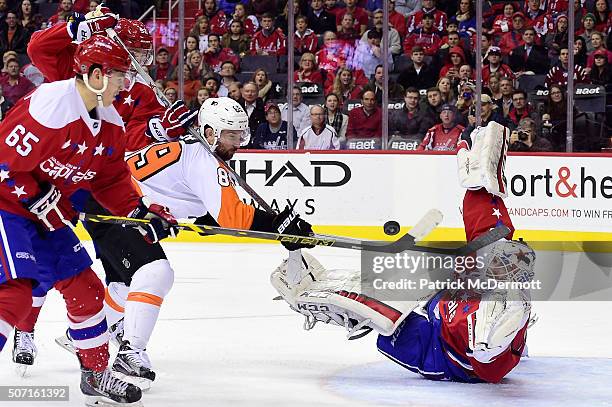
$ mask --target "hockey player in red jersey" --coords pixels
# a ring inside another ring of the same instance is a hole
[[[28,314],[32,302],[32,290],[54,287],[60,291],[65,299],[68,313],[69,331],[74,338],[82,372],[81,391],[94,402],[134,403],[142,397],[140,389],[114,377],[108,367],[108,337],[103,306],[103,285],[91,269],[91,260],[70,227],[75,221],[76,215],[68,198],[78,188],[87,188],[115,214],[153,220],[141,232],[153,241],[175,232],[171,224],[177,221],[160,205],[147,205],[132,184],[130,173],[124,161],[125,139],[122,120],[111,103],[123,87],[130,62],[126,51],[105,37],[94,36],[77,46],[73,65],[76,78],[42,85],[19,101],[0,125],[3,141],[0,145],[0,227],[2,238],[0,246],[0,349],[4,345],[11,329]]]
[[[114,27],[118,35],[143,66],[150,65],[153,61],[152,38],[145,25],[139,21],[121,18],[109,13],[107,9],[101,8],[93,15],[87,15],[87,19],[78,17],[69,22],[62,22],[48,29],[38,31],[33,34],[28,45],[28,54],[33,63],[42,73],[47,81],[65,80],[75,75],[70,68],[77,43],[86,39],[93,34],[105,34],[105,29]],[[197,111],[191,112],[182,101],[178,101],[168,108],[163,107],[153,90],[137,75],[129,86],[119,93],[113,104],[125,123],[127,138],[126,151],[134,151],[154,142],[173,140],[185,133],[186,126],[194,121]]]
[[[133,55],[145,66],[152,62],[152,39],[145,26],[139,21],[118,18],[103,8],[98,8],[97,12],[88,14],[85,19],[78,16],[68,23],[61,23],[49,29],[36,32],[29,45],[28,51],[34,63],[41,67],[41,71],[48,81],[62,80],[74,76],[74,71],[65,68],[77,49],[75,42],[81,42],[95,33],[104,33],[104,29],[113,27]],[[177,102],[167,109],[163,108],[152,89],[142,82],[141,78],[137,77],[135,82],[131,81],[114,99],[114,107],[120,114],[127,133],[122,135],[126,150],[131,151],[145,146],[153,142],[171,140],[185,133],[187,127],[195,118],[197,111],[191,112],[184,106],[183,102]],[[17,363],[29,365],[33,363],[36,351],[33,339],[34,328],[49,286],[41,286],[34,290],[33,306],[28,316],[17,324],[15,335],[20,340],[15,342],[13,352],[13,360]],[[138,250],[148,253],[147,258],[166,257],[160,244],[146,242],[138,231],[130,229],[130,239],[123,242],[122,251],[129,251],[138,245]],[[88,198],[85,203],[79,202],[77,206],[82,210],[93,213],[108,213],[110,208],[103,208],[94,198]],[[87,229],[94,239],[96,246],[102,245],[95,238],[101,234],[98,229],[106,230],[106,225],[86,224]],[[112,281],[115,274],[107,260],[98,252],[107,273],[107,280]],[[151,279],[164,278],[165,274],[149,270],[143,270]],[[145,294],[133,300],[150,303],[151,294],[142,289]],[[132,358],[132,353],[125,350],[126,355]],[[84,199],[72,197],[75,202]],[[151,377],[152,372],[143,372]],[[128,282],[135,272],[131,272]],[[81,196],[80,192],[74,196]],[[112,321],[110,325],[118,321]]]
[[[326,270],[310,255],[304,253],[305,263],[291,254],[273,273],[270,281],[292,308],[306,316],[306,328],[312,328],[318,322],[337,324],[349,329],[349,337],[361,337],[361,329],[376,329],[380,334],[377,341],[378,350],[396,363],[429,379],[465,382],[499,382],[518,364],[526,342],[527,327],[530,316],[530,294],[526,289],[458,289],[452,288],[431,292],[419,300],[391,300],[387,297],[376,298],[363,294],[361,272],[338,270]],[[472,132],[468,140],[461,140],[458,161],[461,184],[468,189],[463,202],[463,213],[467,240],[471,241],[497,225],[506,225],[511,231],[507,237],[476,252],[475,265],[478,258],[484,259],[480,265],[458,276],[463,279],[476,277],[506,282],[528,282],[532,280],[535,254],[526,244],[512,240],[513,227],[502,198],[507,194],[503,171],[510,130],[492,121],[486,128],[479,128]]]

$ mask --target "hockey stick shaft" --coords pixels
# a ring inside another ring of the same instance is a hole
[[[329,236],[321,237],[316,235],[309,237],[248,230],[225,228],[216,226],[202,225],[190,223],[180,223],[176,226],[182,230],[191,231],[202,234],[254,238],[281,242],[333,247],[357,250],[364,250],[377,252],[396,253],[406,250],[451,255],[458,255],[462,252],[470,253],[503,237],[509,233],[509,229],[504,226],[499,226],[486,234],[487,239],[480,239],[477,244],[469,245],[454,249],[424,247],[415,245],[414,237],[408,234],[393,243],[385,242],[361,240],[336,236]],[[135,226],[148,224],[150,220],[121,217],[116,216],[80,213],[79,220],[84,221]]]
[[[240,187],[244,189],[246,193],[250,195],[262,209],[269,213],[274,213],[272,207],[238,175],[234,169],[232,168],[211,149],[209,144],[202,136],[199,131],[190,126],[187,130],[189,134],[199,141],[210,154],[214,156],[217,160],[234,178]],[[165,94],[156,86],[155,82],[148,73],[142,66],[112,28],[107,28],[107,33],[108,37],[121,46],[127,51],[133,66],[136,71],[144,80],[157,96],[168,108],[171,104]]]

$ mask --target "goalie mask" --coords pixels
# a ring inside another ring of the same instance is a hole
[[[200,132],[202,136],[209,144],[212,151],[216,151],[220,144],[229,144],[235,148],[242,147],[248,144],[250,139],[250,132],[248,124],[248,116],[245,110],[239,103],[232,99],[227,97],[221,97],[217,98],[210,98],[204,101],[198,113],[198,119],[200,126]],[[212,134],[205,134],[208,128],[212,129]]]

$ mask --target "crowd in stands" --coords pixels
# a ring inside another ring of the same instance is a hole
[[[330,149],[355,148],[355,140],[382,139],[382,120],[388,120],[389,139],[412,140],[417,150],[454,150],[462,133],[472,130],[475,124],[476,60],[482,58],[481,120],[485,124],[492,119],[512,129],[511,149],[523,151],[565,151],[567,82],[570,48],[568,44],[568,0],[484,1],[482,55],[476,55],[476,16],[473,0],[389,0],[389,44],[383,44],[383,2],[379,0],[293,0],[294,15],[290,17],[287,0],[202,0],[202,7],[189,22],[187,37],[176,45],[184,48],[184,60],[180,62],[177,47],[157,47],[155,61],[148,71],[170,100],[178,98],[179,72],[183,73],[184,100],[195,110],[209,97],[228,96],[240,102],[248,112],[251,135],[250,149],[287,149],[289,134],[296,149]],[[35,67],[29,64],[25,52],[31,33],[69,18],[74,11],[85,12],[96,7],[99,1],[60,0],[53,15],[41,15],[38,7],[47,0],[0,1],[0,48],[2,55],[0,115],[4,115],[13,102],[44,81]],[[612,91],[611,46],[612,16],[608,0],[575,0],[571,6],[575,17],[574,76],[575,84],[605,86],[604,96]],[[582,150],[599,151],[612,143],[610,112],[586,115],[578,108],[574,108],[575,121],[584,115],[598,136],[581,145]],[[287,37],[292,35],[296,65],[293,80],[287,84]],[[386,86],[390,101],[389,118],[382,118],[382,94]],[[288,109],[292,109],[293,131],[287,131]],[[295,33],[288,33],[289,17],[295,22]],[[104,3],[112,8],[125,7],[118,1]],[[531,98],[538,89],[547,100]],[[389,66],[390,78],[384,78],[384,62]],[[154,2],[145,1],[140,3],[138,12]],[[167,7],[166,2],[156,1],[157,7]],[[285,103],[289,90],[291,103]],[[591,122],[603,123],[600,129]]]

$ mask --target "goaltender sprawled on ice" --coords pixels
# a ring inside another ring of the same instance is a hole
[[[504,168],[510,130],[492,121],[487,126],[475,129],[461,141],[457,157],[461,183],[467,190],[463,203],[463,214],[467,241],[471,241],[495,226],[503,224],[512,230],[506,238],[483,248],[477,255],[488,260],[476,271],[484,282],[491,280],[500,283],[529,283],[506,289],[451,289],[433,290],[419,301],[389,301],[382,298],[373,298],[362,293],[360,271],[327,270],[311,255],[294,252],[272,273],[271,282],[290,307],[306,317],[305,328],[310,330],[318,322],[330,323],[345,327],[352,338],[360,337],[373,329],[379,332],[377,343],[378,350],[396,363],[429,379],[465,382],[498,382],[518,364],[525,347],[531,307],[529,287],[533,277],[535,254],[524,242],[511,241],[514,229],[503,200],[506,195]],[[455,277],[465,278],[463,274]]]

